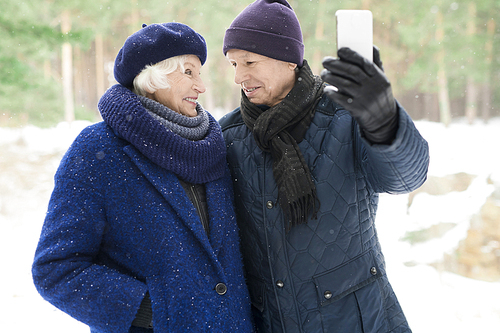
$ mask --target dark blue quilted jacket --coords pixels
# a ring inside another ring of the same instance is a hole
[[[428,146],[405,111],[398,104],[399,124],[397,136],[392,145],[370,145],[360,136],[359,127],[347,111],[323,96],[318,105],[316,114],[304,139],[299,145],[312,174],[320,201],[318,217],[294,228],[286,234],[282,211],[277,203],[278,190],[273,176],[271,155],[259,149],[250,131],[243,122],[239,108],[220,120],[227,147],[228,159],[234,183],[237,215],[241,238],[244,260],[256,324],[260,332],[318,332],[339,333],[362,332],[411,332],[406,319],[388,280],[384,259],[374,225],[379,193],[406,193],[416,189],[425,181],[429,161]]]

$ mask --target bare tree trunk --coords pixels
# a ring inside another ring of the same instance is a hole
[[[44,78],[47,80],[51,78],[52,76],[52,71],[50,61],[49,59],[45,59],[44,62],[43,66],[44,72]]]
[[[477,84],[469,73],[467,79],[465,95],[465,113],[468,123],[471,124],[474,122],[477,116],[477,95],[478,97],[477,88]],[[469,20],[467,24],[467,29],[466,33],[467,37],[471,39],[475,36],[476,32],[476,23],[475,25],[476,12],[477,12],[475,3],[470,2],[468,8],[469,15]],[[469,60],[469,66],[473,68],[473,59],[472,56]]]
[[[362,3],[361,8],[364,10],[370,10],[371,2],[371,0],[363,0]]]
[[[324,41],[324,14],[325,10],[324,7],[327,0],[319,0],[316,24],[315,37],[316,41]],[[311,67],[312,73],[319,75],[322,70],[322,54],[321,49],[317,48],[314,52]],[[332,49],[332,54],[334,51]]]
[[[139,20],[140,18],[139,11],[136,5],[136,1],[135,0],[131,0],[131,7],[129,8],[132,8],[131,13],[131,18],[129,28],[129,35],[132,34],[138,30],[139,30],[140,26],[139,25]]]
[[[75,46],[73,51],[74,71],[73,73],[74,77],[74,101],[77,106],[84,105],[85,103],[83,96],[84,95],[83,78],[82,52],[79,46]]]
[[[214,115],[215,109],[215,104],[212,91],[213,83],[211,79],[209,78],[213,76],[209,74],[211,73],[206,73],[209,75],[205,75],[205,79],[203,81],[205,85],[206,91],[206,92],[201,95],[200,98],[202,101],[202,106],[213,115],[216,116]]]
[[[491,83],[489,78],[487,78],[487,82],[483,83],[481,90],[481,98],[482,102],[481,107],[481,116],[486,124],[489,120],[491,116],[491,112],[490,112],[492,105],[491,107],[492,94],[491,87]]]
[[[493,53],[493,41],[495,32],[495,28],[496,24],[492,17],[487,24],[487,40],[485,46],[486,56],[486,60],[485,60],[487,68],[486,74],[487,73],[485,81],[483,85],[482,92],[482,103],[481,112],[483,120],[486,122],[490,119],[490,112],[492,104],[491,102],[492,98],[491,79],[490,70],[492,61]]]
[[[64,107],[65,121],[70,123],[75,120],[74,110],[73,87],[73,76],[72,53],[72,47],[70,43],[67,42],[62,45],[62,72]],[[61,30],[63,34],[69,33],[71,29],[71,22],[70,13],[67,9],[62,13],[61,20]]]
[[[472,125],[477,117],[477,110],[478,94],[477,85],[471,77],[468,77],[466,82],[465,101],[465,115],[468,123]]]
[[[434,122],[439,122],[440,120],[439,109],[439,99],[437,95],[432,93],[421,93],[422,102],[424,113],[423,111],[424,117],[424,119]]]
[[[104,61],[103,39],[101,34],[97,34],[95,37],[95,59],[96,81],[96,90],[95,92],[98,100],[104,93],[105,89]]]
[[[445,65],[444,61],[445,57],[445,51],[442,45],[441,46],[441,50],[439,51],[438,56],[438,95],[439,101],[440,121],[447,127],[451,121],[451,112],[449,96],[449,91],[447,78],[445,69]],[[443,40],[444,38],[444,31],[442,22],[443,20],[441,12],[438,11],[436,14],[436,24],[437,28],[436,33],[436,40],[441,44]]]

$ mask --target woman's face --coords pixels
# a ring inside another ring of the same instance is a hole
[[[200,71],[202,66],[198,57],[194,55],[188,55],[184,67],[184,72],[181,72],[180,68],[174,72],[167,75],[168,81],[170,84],[170,88],[157,90],[155,93],[149,95],[148,97],[164,105],[174,111],[186,116],[191,117],[197,116],[196,105],[199,94],[204,93],[206,89],[200,75]]]

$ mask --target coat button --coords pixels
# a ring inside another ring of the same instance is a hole
[[[268,209],[272,209],[274,207],[274,203],[273,202],[269,200],[268,202],[267,200],[266,206]]]
[[[215,291],[220,295],[224,295],[227,291],[227,286],[223,283],[218,283],[215,287]]]
[[[279,288],[283,288],[284,286],[284,282],[280,280],[279,279],[276,283],[276,286]]]
[[[370,270],[370,273],[373,275],[377,275],[377,271],[376,267],[372,267]]]
[[[331,299],[333,295],[332,292],[327,290],[327,291],[324,292],[324,298],[327,299]]]

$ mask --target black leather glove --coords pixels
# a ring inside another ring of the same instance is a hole
[[[378,48],[374,47],[373,56],[373,63],[349,48],[342,48],[338,50],[339,58],[327,57],[323,60],[324,69],[321,74],[323,80],[334,87],[326,87],[325,92],[330,99],[339,104],[349,111],[359,124],[366,139],[372,143],[383,144],[390,144],[395,137],[398,127],[398,114],[390,83],[383,71],[382,63],[380,59]]]

